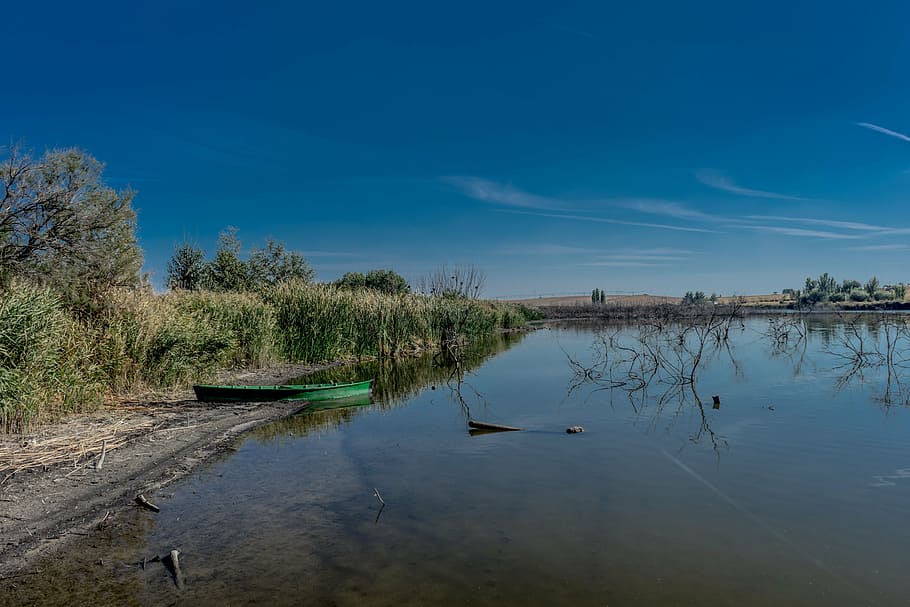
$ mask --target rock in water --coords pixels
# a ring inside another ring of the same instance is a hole
[[[576,433],[580,433],[584,432],[584,428],[581,426],[571,426],[566,429],[566,433],[572,434]]]

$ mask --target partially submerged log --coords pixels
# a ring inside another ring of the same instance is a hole
[[[473,420],[468,420],[468,426],[473,429],[490,432],[515,431],[520,431],[524,429],[522,428],[505,425],[489,423]]]
[[[174,578],[175,584],[179,590],[183,590],[185,586],[185,577],[180,567],[179,558],[179,551],[175,549],[170,551],[170,554],[162,560],[164,562],[165,566],[169,568]]]

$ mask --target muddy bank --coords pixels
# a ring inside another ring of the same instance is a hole
[[[190,473],[197,465],[231,449],[236,438],[246,431],[296,412],[301,407],[299,402],[208,404],[196,401],[190,392],[166,399],[122,403],[89,415],[75,416],[62,423],[36,430],[34,434],[0,437],[0,448],[7,456],[0,460],[0,582],[28,575],[36,562],[61,548],[68,540],[100,533],[120,515],[136,507],[136,495],[149,494]],[[220,381],[271,384],[345,363],[325,365],[279,365],[268,369],[227,374]],[[102,443],[108,447],[98,470]]]

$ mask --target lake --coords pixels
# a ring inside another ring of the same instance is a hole
[[[122,563],[114,577],[67,587],[75,604],[93,597],[99,587],[116,587],[118,600],[142,604],[234,605],[901,605],[910,602],[907,508],[910,501],[910,418],[902,388],[903,352],[910,350],[899,316],[866,319],[757,317],[731,323],[726,341],[668,325],[642,333],[640,327],[566,324],[506,338],[466,357],[462,379],[427,358],[389,365],[332,370],[324,379],[339,380],[375,375],[378,381],[372,404],[300,415],[253,431],[230,454],[155,496],[162,513],[134,512],[141,533],[111,540]],[[178,548],[186,583],[181,591],[163,566],[136,562]],[[467,418],[522,427],[522,431],[470,435]],[[585,432],[567,435],[566,427],[579,425]]]

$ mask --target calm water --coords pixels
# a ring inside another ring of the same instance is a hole
[[[156,516],[142,512],[142,533],[121,544],[122,562],[103,583],[118,585],[126,601],[147,604],[238,605],[901,605],[909,603],[910,416],[899,390],[900,365],[893,359],[891,391],[886,394],[887,368],[871,362],[846,379],[839,321],[812,320],[806,339],[775,345],[764,317],[734,325],[728,347],[706,348],[693,389],[659,376],[643,390],[607,386],[608,380],[578,382],[567,356],[587,366],[600,360],[594,344],[613,332],[577,325],[538,331],[499,346],[495,356],[471,359],[459,398],[445,372],[423,359],[397,368],[336,370],[333,380],[370,372],[380,378],[374,405],[297,416],[249,434],[235,453],[155,497],[164,510]],[[180,592],[160,565],[142,570],[129,563],[179,547],[187,584]],[[527,431],[470,436],[466,415],[477,419],[520,426]],[[862,326],[864,353],[886,338],[880,328]],[[627,328],[614,336],[618,343],[634,343],[635,331]],[[585,426],[583,434],[565,434],[569,425]]]

